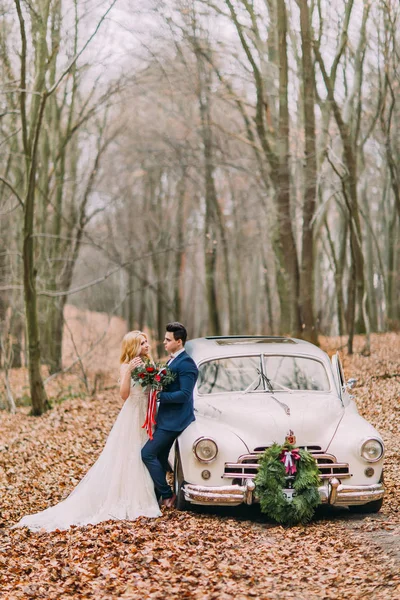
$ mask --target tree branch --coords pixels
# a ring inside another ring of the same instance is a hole
[[[114,6],[118,0],[113,0],[110,6],[101,18],[92,34],[89,38],[85,43],[81,49],[73,58],[70,63],[51,88],[48,90],[47,95],[49,96],[56,90],[58,86],[64,78],[69,72],[71,68],[76,62],[88,46],[97,33],[97,32],[105,19]]]
[[[1,176],[0,177],[0,182],[1,182],[9,188],[14,195],[18,201],[21,207],[24,208],[24,203],[23,201],[11,183],[7,180]]]

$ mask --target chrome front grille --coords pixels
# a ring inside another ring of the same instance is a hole
[[[242,480],[255,478],[257,474],[259,466],[259,461],[266,448],[259,447],[255,449],[253,453],[241,455],[235,463],[225,463],[223,478],[236,479]],[[350,478],[349,463],[338,463],[334,455],[322,452],[321,448],[317,446],[306,446],[299,448],[308,450],[314,457],[319,467],[320,475],[321,479],[328,479],[334,476],[339,479]]]

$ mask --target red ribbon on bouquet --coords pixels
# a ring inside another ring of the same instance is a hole
[[[145,422],[142,426],[142,428],[145,428],[150,440],[154,439],[153,438],[153,427],[156,423],[155,414],[156,416],[157,396],[157,389],[150,389],[148,393],[148,404]]]
[[[284,449],[281,453],[280,457],[280,461],[284,464],[286,473],[290,475],[294,475],[297,471],[296,462],[300,460],[299,448],[296,448],[291,450]]]

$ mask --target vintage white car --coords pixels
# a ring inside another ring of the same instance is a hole
[[[319,490],[321,503],[344,506],[359,512],[377,512],[381,507],[384,495],[383,476],[384,445],[381,436],[358,412],[349,390],[355,380],[345,382],[338,354],[330,360],[327,354],[313,344],[294,338],[260,336],[201,337],[187,342],[186,349],[198,365],[199,375],[194,394],[196,419],[177,439],[173,456],[175,489],[178,509],[183,510],[193,505],[235,505],[256,503],[255,482],[259,460],[265,449],[274,443],[283,444],[287,435],[292,432],[296,439],[296,444],[312,453],[318,463],[321,479]]]

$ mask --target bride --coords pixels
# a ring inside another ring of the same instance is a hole
[[[149,353],[149,343],[146,334],[140,331],[131,331],[123,338],[120,361],[120,394],[125,403],[118,416],[106,442],[104,449],[96,462],[69,496],[62,502],[41,512],[23,517],[14,527],[27,527],[32,530],[45,530],[66,529],[73,525],[79,526],[97,523],[111,519],[124,520],[133,520],[140,516],[157,517],[161,515],[155,494],[153,482],[147,469],[141,459],[141,449],[148,439],[145,430],[141,428],[145,420],[147,407],[147,395],[141,386],[131,384],[131,371],[142,363],[144,359],[151,360]]]

